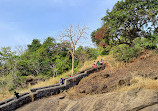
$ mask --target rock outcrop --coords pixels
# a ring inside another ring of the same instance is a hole
[[[141,89],[136,89],[134,90],[122,92],[114,92],[102,94],[95,95],[91,95],[85,96],[77,100],[67,98],[63,99],[60,99],[61,96],[52,97],[43,99],[44,100],[35,101],[34,103],[26,105],[26,106],[17,110],[18,111],[26,111],[26,110],[30,111],[34,109],[36,110],[39,111],[73,111],[140,111],[157,111],[158,109],[158,91],[149,90]]]

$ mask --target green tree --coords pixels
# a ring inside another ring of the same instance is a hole
[[[10,47],[5,47],[1,49],[1,64],[2,62],[1,66],[0,77],[1,78],[0,82],[3,88],[8,87],[10,91],[11,90],[15,89],[18,84],[19,81],[18,80],[19,77],[17,69],[17,61],[21,60],[20,59],[20,57],[16,55],[15,56],[15,52],[12,52]],[[6,86],[3,86],[4,85]]]
[[[28,50],[32,52],[37,50],[41,45],[40,41],[37,39],[33,39],[32,43],[30,44],[32,45],[26,45],[28,46]]]
[[[55,43],[56,45],[55,41],[56,42],[54,38],[53,37],[49,37],[43,42],[42,46],[45,48],[51,48]]]
[[[80,66],[83,65],[84,62],[88,60],[92,60],[97,58],[99,54],[97,49],[93,48],[86,47],[80,46],[79,46],[76,51],[76,56],[75,57],[79,60]]]
[[[128,62],[134,59],[132,58],[134,57],[138,57],[139,54],[141,50],[141,47],[137,46],[133,47],[128,47],[130,46],[126,44],[123,44],[113,47],[111,51],[110,50],[111,55],[112,53],[113,55],[117,60],[121,61]]]
[[[126,44],[127,44],[131,46],[133,45],[133,40],[138,37],[150,38],[152,34],[157,28],[157,23],[158,15],[157,17],[158,11],[158,1],[156,0],[121,0],[116,3],[111,11],[107,10],[106,15],[106,16],[102,18],[104,25],[95,32],[92,33],[92,40],[96,42],[97,44],[101,44],[103,39],[105,43],[113,45]]]

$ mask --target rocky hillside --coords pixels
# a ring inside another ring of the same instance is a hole
[[[72,88],[66,92],[64,92],[59,95],[46,98],[33,102],[19,109],[16,110],[19,111],[34,111],[32,110],[39,111],[97,111],[128,111],[126,110],[133,111],[157,111],[158,109],[158,58],[158,54],[154,53],[152,53],[147,56],[145,55],[141,56],[143,57],[138,58],[133,62],[126,65],[122,65],[115,69],[111,70],[111,64],[107,62],[107,66],[105,70],[91,75],[90,76],[83,79],[81,81],[78,85],[73,88]]]
[[[18,111],[127,111],[125,110],[134,111],[138,110],[143,111],[157,111],[158,109],[158,102],[157,100],[158,96],[156,91],[150,90],[143,90],[140,89],[136,90],[120,92],[114,92],[102,94],[94,95],[88,95],[79,99],[69,99],[71,98],[60,99],[60,96],[56,96],[56,97],[53,96],[49,98],[42,99],[38,101],[36,101],[17,110]]]

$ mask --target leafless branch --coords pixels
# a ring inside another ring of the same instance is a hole
[[[68,43],[66,48],[67,48],[72,57],[72,75],[74,71],[74,64],[75,52],[75,48],[78,42],[81,38],[86,38],[85,34],[86,35],[87,34],[86,31],[88,28],[86,26],[80,27],[79,25],[75,26],[70,25],[68,29],[67,27],[62,34],[61,32],[60,38],[61,36],[61,40],[63,40],[63,42]]]

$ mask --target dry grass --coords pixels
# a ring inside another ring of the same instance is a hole
[[[0,93],[0,101],[7,99],[8,97],[12,97],[13,96],[9,91],[5,89],[6,90],[2,90],[4,91]]]
[[[69,76],[70,74],[71,76],[71,70],[66,73],[61,74],[63,75],[59,75],[56,77],[50,78],[49,80],[45,81],[41,81],[34,85],[28,87],[29,91],[31,88],[34,88],[46,86],[59,83],[60,78],[64,78]]]
[[[103,71],[109,72],[109,74],[113,74],[112,78],[114,75],[115,74],[117,76],[113,78],[117,78],[116,79],[118,78],[120,74],[124,76],[125,76],[131,73],[133,74],[133,76],[137,75],[137,73],[146,74],[147,72],[156,71],[158,72],[156,66],[158,66],[157,63],[158,59],[157,54],[153,53],[154,52],[149,52],[149,55],[153,55],[153,57],[146,60],[147,59],[141,60],[137,59],[136,62],[125,65],[127,64],[122,62],[116,61],[116,59],[111,55],[103,56],[99,56],[96,60],[88,61],[85,62],[83,66],[78,70],[80,71],[86,69],[90,67],[94,64],[94,61],[100,61],[102,58],[106,64],[106,69]],[[126,90],[131,90],[135,88],[142,88],[154,89],[158,89],[158,81],[156,80],[152,80],[148,78],[135,77],[135,78],[130,81],[138,81],[137,83],[130,85],[132,86],[126,87],[118,87],[117,89],[121,91]],[[44,82],[40,82],[40,81],[35,85],[30,86],[24,89],[21,89],[17,91],[21,93],[25,92],[29,92],[31,88],[41,87],[46,86],[53,84],[59,83],[59,79],[62,78],[68,77],[68,75],[71,75],[71,71],[65,73],[54,78],[50,78],[50,79]],[[7,98],[9,98],[14,94],[9,93],[6,88],[3,94],[0,94],[0,100],[3,100]],[[134,72],[137,72],[135,75]],[[114,81],[113,79],[111,80]]]
[[[66,73],[61,74],[63,75],[59,75],[56,77],[48,79],[50,80],[44,81],[45,82],[39,81],[37,84],[33,85],[28,85],[28,87],[23,89],[20,89],[16,90],[17,92],[22,93],[26,92],[30,92],[30,89],[33,88],[41,87],[50,85],[59,83],[60,78],[64,78],[69,76],[67,75],[71,75],[71,70]],[[1,91],[0,96],[0,101],[7,99],[13,96],[13,93],[9,92],[8,89],[3,89],[3,91]]]
[[[62,78],[69,77],[67,76],[71,74],[71,72],[67,73],[65,73],[56,77],[52,78],[49,79],[49,80],[42,82],[40,82],[30,87],[33,88],[46,86],[53,84],[55,84],[59,83],[60,78]]]
[[[50,79],[43,82],[42,81],[38,81],[38,83],[34,85],[30,85],[26,88],[22,89],[18,89],[17,92],[22,93],[26,92],[30,92],[30,89],[33,88],[46,86],[59,83],[60,78],[64,78],[69,76],[70,74],[71,76],[71,70],[67,72],[57,76],[58,77],[50,78]],[[83,66],[78,70],[80,71],[86,69],[90,67],[92,67],[92,66],[94,63],[94,61],[101,61],[99,60],[103,59],[105,63],[110,64],[109,66],[108,66],[112,71],[114,67],[119,66],[118,63],[120,62],[116,62],[114,58],[110,55],[106,56],[100,56],[95,60],[90,61],[86,61]],[[4,100],[11,97],[12,95],[13,97],[13,93],[11,93],[6,89],[4,89],[2,94],[1,92],[0,95],[0,101],[3,100]]]
[[[105,63],[110,64],[110,66],[109,66],[111,69],[112,70],[117,67],[120,67],[118,66],[122,63],[118,62],[116,62],[116,60],[111,56],[113,55],[110,55],[106,56],[100,56],[95,60],[91,61],[86,61],[83,66],[79,69],[80,71],[88,68],[92,66],[94,62],[95,61],[101,61],[99,60],[103,59]],[[59,79],[62,78],[69,77],[67,76],[71,75],[71,70],[66,73],[61,74],[63,75],[58,75],[57,77],[51,78],[48,80],[43,82],[39,82],[36,84],[29,87],[28,89],[33,88],[47,86],[52,84],[56,84],[59,83]]]
[[[145,89],[158,90],[158,80],[155,80],[148,78],[141,77],[137,76],[138,77],[134,77],[133,80],[132,78],[130,82],[133,83],[132,85],[128,86],[119,87],[118,86],[117,91],[122,91],[120,92],[125,91],[129,91],[137,89]]]
[[[95,60],[90,61],[86,61],[83,66],[79,69],[79,71],[92,67],[92,66],[94,63],[94,61],[100,61],[102,58],[107,65],[108,65],[107,68],[108,69],[109,67],[112,71],[113,70],[117,68],[119,68],[119,67],[122,63],[123,62],[119,62],[115,60],[112,56],[113,55],[109,55],[105,56],[100,56]],[[43,82],[39,82],[36,84],[29,87],[29,89],[32,88],[40,87],[47,86],[52,84],[56,84],[59,83],[59,79],[62,78],[69,77],[67,76],[71,75],[72,70],[71,72],[71,70],[66,73],[61,74],[63,75],[58,75],[57,77],[51,78],[48,80]]]
[[[94,61],[100,61],[102,58],[104,61],[105,64],[106,62],[107,67],[105,68],[112,71],[118,69],[121,65],[123,68],[125,64],[122,62],[116,61],[115,57],[114,59],[112,55],[107,55],[105,56],[98,56],[96,60],[86,61],[83,66],[84,67],[82,67],[78,70],[81,70],[79,71],[84,70],[88,68],[93,66],[92,65],[94,64]]]

